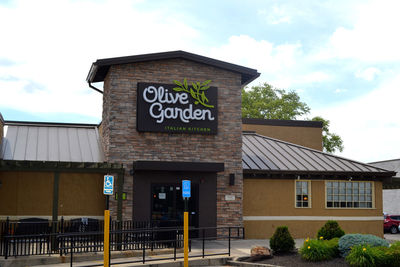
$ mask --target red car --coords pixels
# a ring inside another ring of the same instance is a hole
[[[391,215],[385,214],[384,217],[384,231],[387,231],[393,234],[395,234],[399,232],[400,219],[400,215]]]

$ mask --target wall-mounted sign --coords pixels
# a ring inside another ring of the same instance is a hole
[[[143,83],[138,83],[137,106],[137,130],[145,132],[158,132],[181,133],[204,134],[217,134],[218,120],[217,91],[217,87],[208,86],[211,81],[197,82],[189,85],[185,78],[184,82],[174,81],[175,84]]]
[[[235,195],[225,195],[225,200],[228,201],[234,201],[235,199]]]

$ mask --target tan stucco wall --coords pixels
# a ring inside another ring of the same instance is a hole
[[[321,216],[352,217],[368,217],[381,216],[382,220],[372,221],[338,221],[341,227],[347,232],[351,232],[368,233],[380,236],[383,236],[382,198],[382,182],[374,182],[375,202],[375,207],[372,209],[331,209],[325,208],[325,180],[312,180],[311,185],[311,208],[295,208],[295,180],[265,179],[244,179],[244,191],[243,200],[244,216]],[[246,234],[246,238],[267,238],[271,237],[277,226],[286,225],[293,236],[299,238],[311,236],[315,236],[318,230],[326,221],[313,221],[303,217],[297,217],[297,219],[281,221],[267,220],[250,221],[245,219],[244,223]]]
[[[28,173],[24,172],[0,172],[0,180],[3,184],[0,188],[0,215],[5,216],[38,216],[51,215],[52,208],[53,188],[53,173],[37,172]]]
[[[286,126],[257,125],[255,124],[242,124],[243,131],[254,131],[259,134],[262,135],[277,139],[296,144],[318,150],[322,151],[322,128],[310,127]]]
[[[99,216],[104,215],[105,203],[105,197],[103,194],[103,174],[93,174],[71,173],[64,173],[60,174],[59,209],[59,216]]]
[[[0,172],[0,180],[2,184],[0,187],[0,217],[10,216],[14,217],[25,216],[44,216],[51,217],[53,205],[53,190],[54,174],[50,172]],[[61,173],[59,183],[59,216],[99,216],[103,215],[105,206],[105,198],[102,192],[103,175],[99,174],[87,174]]]

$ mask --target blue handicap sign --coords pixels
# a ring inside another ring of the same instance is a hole
[[[110,175],[105,175],[104,178],[104,183],[103,190],[105,195],[113,195],[114,183],[114,176]]]
[[[190,198],[191,196],[191,181],[189,180],[182,180],[182,197],[185,198]]]

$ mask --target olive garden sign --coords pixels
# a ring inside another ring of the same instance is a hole
[[[138,83],[137,108],[137,130],[141,132],[158,132],[181,133],[206,134],[217,134],[218,120],[217,95],[217,87],[209,86],[210,80],[202,82],[192,82],[190,86],[186,79],[182,82],[176,81],[172,84],[146,83]]]

